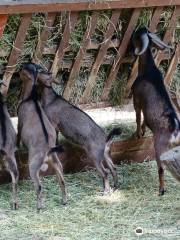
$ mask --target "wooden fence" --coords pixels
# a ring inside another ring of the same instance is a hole
[[[31,22],[32,13],[43,12],[49,12],[44,23],[44,26],[39,37],[36,49],[34,53],[34,60],[40,63],[43,56],[48,54],[54,57],[52,63],[48,65],[55,78],[59,71],[65,68],[69,71],[67,83],[64,89],[63,95],[68,101],[71,95],[81,68],[85,63],[88,56],[88,50],[96,50],[95,58],[88,63],[86,63],[90,69],[90,71],[86,85],[79,102],[81,104],[88,103],[93,89],[97,81],[97,77],[100,67],[105,64],[108,64],[112,67],[109,67],[100,100],[102,102],[108,102],[108,95],[120,69],[121,65],[126,61],[133,62],[133,58],[128,59],[123,57],[126,55],[129,42],[132,34],[137,25],[141,13],[144,7],[150,7],[153,13],[149,23],[149,30],[155,31],[161,17],[164,6],[174,6],[166,31],[163,36],[163,40],[168,43],[172,43],[173,35],[177,25],[178,19],[180,16],[180,0],[171,1],[163,0],[138,0],[93,1],[89,0],[48,1],[49,0],[41,1],[22,1],[3,0],[0,4],[0,37],[2,36],[9,15],[17,13],[22,13],[20,24],[10,53],[3,53],[4,55],[8,54],[8,61],[3,75],[3,79],[8,87],[2,86],[2,92],[7,93],[9,84],[14,72],[23,47],[23,43],[29,26]],[[79,14],[83,10],[95,10],[92,13],[81,41],[79,49],[73,59],[67,62],[64,57],[67,52],[71,51],[69,42],[78,21]],[[156,56],[156,62],[158,66],[164,59],[170,59],[165,77],[166,83],[169,84],[178,64],[180,53],[179,41],[178,43],[173,43],[174,47],[174,51],[169,54],[158,52]],[[61,11],[67,11],[66,20],[62,37],[57,44],[48,49],[46,42],[51,34],[51,28],[55,20],[56,14]],[[112,9],[112,13],[101,42],[90,41],[96,29],[97,22],[100,16],[100,10],[105,9]],[[120,17],[124,8],[132,8],[132,13],[129,22],[122,37],[118,38],[114,38],[114,34]],[[131,73],[129,77],[125,91],[125,97],[127,97],[132,84],[137,74],[137,61],[134,61]],[[116,50],[114,56],[107,58],[107,51],[112,48]],[[1,57],[2,50],[0,56]]]
[[[155,32],[161,17],[162,12],[165,6],[172,6],[172,12],[166,30],[163,35],[163,41],[174,44],[174,51],[169,54],[161,52],[157,52],[155,59],[158,66],[165,59],[169,59],[165,79],[166,83],[169,84],[178,65],[180,54],[180,42],[172,42],[174,34],[180,14],[180,0],[174,0],[110,0],[112,1],[92,0],[62,0],[58,1],[52,0],[30,0],[20,0],[16,1],[10,0],[0,0],[0,38],[2,35],[10,14],[21,14],[21,18],[14,42],[10,52],[6,52],[5,49],[0,49],[0,57],[5,56],[8,60],[4,71],[0,71],[2,77],[8,87],[2,86],[2,90],[6,95],[12,76],[16,72],[18,60],[21,56],[24,41],[31,22],[33,13],[43,12],[47,13],[43,28],[40,34],[35,51],[33,54],[34,61],[40,63],[44,55],[49,55],[53,56],[52,65],[50,62],[47,66],[52,72],[55,78],[58,72],[65,68],[69,71],[68,79],[63,94],[68,101],[73,89],[82,66],[85,64],[89,67],[90,71],[87,82],[79,103],[83,104],[88,102],[93,88],[96,84],[98,73],[102,65],[109,65],[106,78],[101,96],[100,101],[95,107],[99,106],[103,107],[108,104],[108,96],[111,88],[123,63],[128,61],[133,65],[125,89],[125,99],[128,95],[132,84],[135,79],[137,72],[137,61],[133,58],[125,58],[132,33],[137,26],[140,15],[145,7],[151,8],[152,14],[149,24],[149,29]],[[153,143],[151,138],[144,138],[140,140],[132,140],[117,142],[113,143],[112,150],[113,159],[117,164],[122,160],[129,160],[140,161],[154,157]],[[88,24],[80,43],[80,46],[73,60],[67,62],[64,57],[66,53],[71,51],[70,43],[70,39],[76,27],[80,13],[85,10],[91,12]],[[83,169],[85,165],[81,160],[86,157],[83,151],[70,145],[65,145],[65,155],[63,158],[63,164],[66,172]],[[66,11],[66,19],[62,36],[57,44],[49,47],[46,44],[52,33],[50,28],[53,26],[57,13]],[[92,41],[100,14],[100,10],[111,10],[110,20],[108,22],[101,42]],[[123,35],[120,37],[115,37],[116,26],[125,8],[131,9],[131,15]],[[20,159],[17,153],[18,166],[20,167],[21,178],[27,177],[28,173],[27,162],[27,153],[20,153]],[[7,181],[7,175],[5,171],[0,168],[0,182]],[[89,62],[87,61],[89,49],[96,51],[94,59]],[[109,59],[107,56],[108,49],[115,49],[113,57]]]

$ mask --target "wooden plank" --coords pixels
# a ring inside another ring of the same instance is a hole
[[[85,103],[88,102],[92,90],[95,85],[98,72],[101,65],[102,64],[106,54],[109,46],[109,44],[116,28],[121,12],[122,11],[116,10],[112,13],[112,15],[110,21],[108,25],[106,33],[104,35],[104,39],[102,44],[101,45],[94,63],[91,69],[91,71],[88,80],[86,84],[86,88],[85,89],[82,97],[80,100],[81,103]]]
[[[45,48],[45,45],[52,31],[52,27],[56,16],[56,13],[49,13],[44,22],[44,26],[39,38],[38,41],[36,49],[34,56],[33,61],[37,63],[40,63],[40,61],[42,57],[44,48]]]
[[[179,57],[178,55],[180,47],[180,43],[178,44],[177,45],[175,51],[171,59],[170,63],[168,67],[168,69],[165,75],[164,80],[166,84],[166,85],[170,85],[171,82],[173,78],[174,73],[176,70],[178,63]]]
[[[14,44],[9,57],[8,65],[6,66],[6,70],[3,76],[3,80],[6,86],[2,85],[1,88],[1,92],[6,95],[8,90],[10,81],[13,74],[16,68],[16,63],[21,53],[21,48],[22,50],[24,40],[26,36],[26,32],[30,22],[32,14],[26,14],[22,17],[21,21],[16,37]]]
[[[0,15],[0,39],[2,37],[4,29],[6,25],[8,17],[8,15]]]
[[[39,12],[49,12],[66,11],[70,11],[93,10],[113,9],[134,8],[151,7],[160,6],[167,6],[180,5],[180,1],[178,0],[125,0],[106,0],[102,1],[86,0],[61,0],[57,1],[51,0],[36,0],[38,1],[32,0],[20,0],[16,1],[12,0],[1,0],[0,7],[0,14],[26,13]]]
[[[129,24],[127,29],[125,33],[121,43],[118,49],[118,52],[114,62],[111,68],[110,72],[106,81],[105,84],[101,98],[102,101],[104,101],[108,99],[109,92],[114,81],[116,77],[123,57],[127,49],[128,44],[135,27],[137,23],[138,19],[140,15],[140,9],[135,9],[133,12],[133,13],[129,22]]]
[[[86,53],[86,50],[88,46],[90,41],[91,41],[91,37],[94,32],[95,31],[99,15],[99,12],[95,11],[92,15],[82,41],[80,45],[80,48],[78,53],[76,57],[71,71],[70,74],[67,84],[63,93],[63,97],[68,100],[69,99],[77,77],[79,73],[81,66],[81,64],[83,60]]]
[[[127,82],[125,93],[125,98],[128,98],[129,95],[131,90],[131,87],[137,76],[138,72],[138,57],[133,65],[130,76]],[[163,9],[162,7],[157,7],[159,8],[156,8],[154,12],[149,26],[149,30],[152,32],[154,32],[156,29],[157,25],[159,22],[161,15],[161,13]]]
[[[134,162],[142,162],[147,159],[150,160],[154,159],[154,151],[153,142],[152,138],[143,138],[141,139],[131,139],[123,141],[116,141],[112,143],[111,148],[111,155],[113,160],[116,164]],[[87,156],[84,150],[76,145],[74,145],[66,141],[63,145],[65,151],[60,157],[62,160],[63,169],[65,173],[74,172],[85,170],[94,167],[91,160]],[[20,175],[20,179],[25,179],[29,178],[28,163],[27,164],[28,157],[28,153],[25,151],[19,151],[16,154],[17,163],[19,168]],[[5,169],[0,169],[0,184],[12,181]],[[42,175],[50,175],[54,174],[53,169],[49,166],[48,170]]]
[[[69,12],[67,16],[67,21],[64,29],[63,36],[61,40],[57,51],[51,68],[51,71],[53,75],[53,77],[57,77],[56,76],[60,67],[61,62],[63,58],[67,47],[68,47],[69,43],[69,41],[71,33],[73,30],[78,19],[78,13],[76,12]]]

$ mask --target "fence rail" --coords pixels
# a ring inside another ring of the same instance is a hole
[[[154,7],[180,5],[180,1],[178,0],[58,0],[21,0],[16,1],[12,0],[1,0],[0,7],[0,14],[6,14],[23,13],[40,12],[44,12],[67,11],[76,11],[93,10],[112,9],[133,8]]]

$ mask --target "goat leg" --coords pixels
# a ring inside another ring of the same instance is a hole
[[[64,178],[63,175],[63,168],[61,163],[57,155],[57,153],[52,153],[51,156],[51,160],[50,162],[53,168],[55,169],[59,184],[60,188],[62,192],[62,203],[64,206],[67,202],[67,195],[66,191]]]

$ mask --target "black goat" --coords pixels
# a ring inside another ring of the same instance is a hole
[[[2,159],[4,162],[8,171],[10,172],[12,180],[13,200],[13,208],[16,209],[18,208],[17,191],[17,186],[19,175],[15,156],[16,144],[16,133],[11,121],[10,116],[8,112],[6,104],[1,93],[0,94],[0,151]]]
[[[58,182],[62,192],[62,203],[66,204],[67,199],[64,179],[63,174],[63,169],[56,152],[57,148],[55,147],[56,141],[56,133],[54,128],[48,119],[38,100],[37,95],[35,84],[37,76],[36,69],[31,63],[31,65],[25,64],[20,72],[20,77],[23,83],[21,97],[21,101],[19,105],[18,112],[18,136],[22,139],[23,143],[27,146],[28,150],[28,159],[30,175],[32,180],[34,184],[37,195],[37,208],[39,211],[42,207],[42,187],[39,176],[40,170],[45,171],[49,165],[46,164],[50,163],[56,172]],[[59,148],[59,151],[63,151],[63,149]]]
[[[164,184],[164,170],[162,164],[160,160],[161,154],[167,151],[172,145],[176,145],[180,144],[180,122],[171,101],[165,86],[164,81],[162,75],[160,71],[156,66],[150,48],[151,44],[153,44],[158,48],[162,50],[170,47],[163,42],[154,34],[150,32],[145,28],[141,28],[133,34],[132,38],[132,42],[134,49],[134,53],[139,56],[138,75],[132,87],[133,100],[136,113],[137,131],[137,136],[140,138],[145,132],[145,126],[149,127],[153,133],[156,158],[158,168],[159,180],[160,185],[159,188],[159,194],[163,195],[165,191]],[[141,110],[143,113],[144,117],[144,121],[141,127]]]
[[[114,135],[119,135],[122,131],[119,129],[114,129],[110,132],[108,136],[104,132],[87,114],[75,106],[71,104],[56,93],[53,89],[51,85],[53,81],[52,75],[43,70],[39,65],[35,65],[39,72],[37,77],[37,81],[42,84],[42,106],[50,121],[57,131],[60,131],[66,138],[74,143],[79,145],[84,148],[90,160],[92,160],[95,166],[103,180],[104,186],[104,195],[110,191],[110,187],[108,179],[108,172],[105,166],[110,170],[114,180],[114,187],[117,188],[118,182],[116,170],[114,165],[110,156],[110,146]]]

